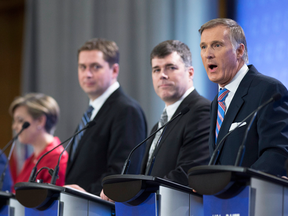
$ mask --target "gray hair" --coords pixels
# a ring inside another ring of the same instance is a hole
[[[233,48],[236,49],[242,43],[245,47],[244,53],[242,57],[243,61],[244,60],[247,64],[249,60],[248,57],[248,52],[246,38],[243,30],[241,26],[235,21],[231,19],[225,18],[217,18],[207,22],[203,25],[201,27],[199,30],[200,35],[202,35],[203,31],[206,29],[212,28],[217,26],[220,25],[226,26],[230,31],[230,38]]]

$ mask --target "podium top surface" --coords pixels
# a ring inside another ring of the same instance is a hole
[[[17,194],[17,190],[28,190],[26,191],[32,190],[43,189],[51,191],[53,193],[65,193],[79,197],[92,201],[104,204],[110,206],[115,206],[115,204],[111,202],[101,199],[100,197],[93,194],[87,192],[83,192],[72,188],[67,187],[63,187],[45,183],[25,182],[19,182],[21,183],[16,183],[14,187]]]
[[[213,165],[211,166],[205,165],[203,166],[199,166],[191,168],[188,172],[189,177],[197,175],[213,173],[226,172],[230,172],[237,177],[248,177],[248,178],[252,177],[260,179],[284,186],[288,187],[288,180],[281,178],[283,177],[278,177],[264,172],[252,169],[253,168],[240,167],[221,165]]]
[[[0,192],[0,197],[3,198],[15,198],[15,195],[9,192],[1,191]]]
[[[105,177],[102,181],[102,183],[103,185],[108,184],[110,184],[122,182],[126,182],[139,180],[147,182],[145,183],[152,186],[154,186],[159,185],[168,187],[179,190],[184,192],[193,193],[190,187],[189,186],[185,186],[169,180],[158,177],[153,176],[141,175],[123,174],[125,175],[118,174],[120,175],[113,175]]]
[[[189,180],[189,185],[195,190],[199,193],[205,195],[215,195],[221,198],[227,199],[227,198],[235,196],[238,193],[247,185],[251,184],[253,179],[257,179],[275,184],[284,187],[288,187],[288,180],[269,174],[256,170],[250,168],[230,166],[226,165],[208,165],[204,166],[200,166],[191,168],[188,172]],[[213,179],[213,181],[210,180]]]

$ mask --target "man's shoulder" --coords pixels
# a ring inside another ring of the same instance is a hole
[[[136,108],[140,107],[139,103],[134,99],[130,96],[125,93],[121,87],[119,87],[114,93],[110,95],[109,100],[113,101],[113,103],[118,104],[120,106],[127,106],[138,107]]]
[[[262,85],[260,86],[275,85],[279,85],[284,87],[284,86],[281,81],[280,81],[275,78],[265,75],[258,71],[253,65],[249,65],[249,70],[247,74],[246,74],[249,79],[253,78],[254,85],[257,84]]]
[[[195,88],[183,101],[182,104],[186,104],[185,103],[188,105],[189,103],[189,107],[201,108],[202,106],[202,108],[207,106],[210,107],[211,101],[199,94],[196,90]]]

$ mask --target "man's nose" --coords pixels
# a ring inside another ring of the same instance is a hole
[[[162,70],[160,75],[160,79],[167,79],[168,77],[168,75],[166,71],[164,70]]]
[[[214,52],[212,48],[211,47],[207,47],[207,49],[205,51],[205,58],[209,59],[214,58]]]

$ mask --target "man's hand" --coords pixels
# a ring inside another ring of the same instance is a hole
[[[110,199],[104,194],[103,189],[102,190],[100,194],[101,199],[115,203],[114,202],[114,201]]]

